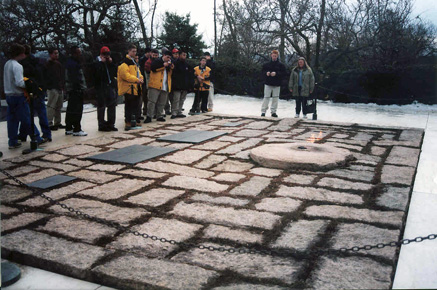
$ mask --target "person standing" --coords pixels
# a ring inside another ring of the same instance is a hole
[[[87,136],[87,133],[82,130],[81,126],[81,122],[83,111],[83,98],[86,85],[81,59],[82,53],[81,49],[77,46],[72,46],[70,50],[71,55],[66,62],[66,86],[68,97],[68,102],[66,114],[66,128],[65,135],[82,136]]]
[[[148,95],[149,97],[147,109],[147,116],[144,122],[146,123],[150,123],[155,112],[155,105],[156,107],[156,111],[157,121],[165,122],[165,119],[163,115],[165,105],[167,101],[168,95],[171,91],[172,79],[172,74],[174,66],[171,61],[171,51],[166,50],[161,58],[156,59],[151,66],[151,70]]]
[[[141,96],[140,97],[141,86],[144,82],[144,79],[136,62],[135,57],[137,53],[137,49],[135,45],[131,44],[128,48],[128,52],[125,58],[119,66],[117,71],[118,91],[118,95],[124,95],[125,99],[125,129],[126,131],[131,129],[131,122],[134,117],[136,122],[141,116],[134,116],[138,113],[138,107]]]
[[[292,71],[290,77],[288,86],[292,96],[296,98],[296,104],[295,111],[296,113],[295,118],[299,118],[300,113],[302,108],[303,114],[303,118],[306,119],[307,117],[307,99],[314,89],[315,83],[315,79],[312,71],[303,57],[299,57],[297,65]]]
[[[63,94],[65,82],[65,70],[62,64],[58,61],[59,57],[59,53],[58,49],[54,48],[48,48],[49,58],[44,67],[44,74],[45,84],[47,91],[47,96],[48,100],[47,105],[47,116],[50,128],[53,132],[59,129],[65,129],[65,126],[61,124],[61,111],[63,104],[64,97]]]
[[[210,84],[210,88],[208,98],[208,106],[207,104],[208,112],[214,111],[213,110],[214,88],[215,76],[216,70],[216,66],[214,61],[209,52],[205,52],[204,55],[205,56],[207,61],[206,66],[207,66],[211,69]]]
[[[24,91],[25,87],[26,87],[23,74],[23,66],[18,62],[25,58],[25,49],[22,45],[16,44],[12,44],[10,51],[10,55],[11,59],[7,61],[4,67],[3,81],[6,100],[8,105],[7,110],[7,120],[8,142],[9,149],[13,149],[21,147],[21,143],[18,139],[18,129],[21,122],[21,130],[27,135],[32,135],[31,130],[30,114],[29,105],[25,96]],[[40,143],[41,139],[39,136],[39,132],[35,127],[34,129],[37,140],[36,141]]]
[[[173,107],[172,109],[171,105],[173,102],[173,89],[169,92],[166,104],[164,109],[166,115],[172,115]],[[180,55],[180,51],[176,48],[174,48],[173,47],[171,60],[174,65],[178,60]]]
[[[210,75],[211,69],[206,66],[206,58],[202,56],[200,59],[200,64],[194,68],[195,84],[194,86],[195,90],[195,96],[192,108],[190,111],[191,115],[198,113],[199,103],[201,103],[200,109],[203,113],[207,113],[207,107],[208,97],[210,85]]]
[[[181,50],[179,53],[179,59],[175,62],[172,77],[172,89],[173,97],[171,105],[172,113],[171,119],[178,118],[182,118],[187,117],[182,113],[182,109],[187,95],[189,91],[193,89],[194,82],[193,75],[193,68],[186,62],[187,54],[186,52]]]
[[[145,52],[145,54],[140,58],[139,62],[140,70],[145,80],[142,86],[142,92],[141,90],[142,96],[142,115],[146,117],[147,111],[147,101],[148,103],[147,97],[148,89],[147,85],[149,81],[150,71],[150,66],[148,66],[148,70],[147,71],[146,63],[148,63],[152,56],[152,51],[150,47],[146,47]],[[144,120],[144,117],[139,118]]]
[[[271,54],[271,61],[263,65],[262,72],[264,79],[264,97],[261,110],[261,116],[265,116],[266,112],[269,107],[270,99],[272,99],[271,108],[271,117],[279,117],[276,113],[278,105],[280,93],[280,89],[281,85],[283,79],[286,74],[286,70],[284,65],[279,61],[279,53],[277,50],[273,50]]]
[[[117,68],[113,63],[110,54],[110,50],[107,46],[103,46],[100,51],[100,55],[98,56],[98,60],[94,65],[94,86],[97,92],[97,108],[98,130],[101,131],[119,131],[115,126],[116,114],[117,96],[116,92],[117,86],[116,76],[117,72]],[[107,121],[105,121],[105,108],[107,113]]]

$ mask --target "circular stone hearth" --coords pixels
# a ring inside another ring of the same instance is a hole
[[[301,169],[314,171],[324,169],[332,169],[346,164],[346,162],[352,160],[353,157],[349,150],[335,147],[330,145],[305,142],[301,142],[297,143],[275,144],[269,144],[260,146],[251,150],[250,156],[254,161],[263,166],[271,168],[286,169]]]

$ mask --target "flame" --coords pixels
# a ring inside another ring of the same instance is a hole
[[[310,135],[312,136],[305,141],[309,142],[313,143],[322,139],[323,138],[323,134],[321,130],[316,138],[316,134],[312,134]]]

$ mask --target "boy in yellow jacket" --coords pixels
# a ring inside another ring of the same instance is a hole
[[[135,115],[138,111],[138,107],[140,100],[141,94],[140,89],[144,81],[143,75],[141,73],[138,65],[135,59],[137,53],[137,49],[135,45],[130,45],[128,48],[128,53],[122,63],[119,65],[117,73],[118,91],[118,95],[124,95],[125,99],[125,130],[131,130],[131,121],[134,115],[137,123],[140,123],[140,116]]]
[[[195,86],[195,97],[192,108],[189,114],[191,115],[198,114],[199,103],[201,103],[201,109],[202,113],[206,113],[207,111],[208,98],[210,86],[211,69],[205,65],[207,61],[205,57],[200,57],[200,65],[194,68],[195,83],[194,88]]]

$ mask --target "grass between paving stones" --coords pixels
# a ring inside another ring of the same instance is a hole
[[[321,255],[309,251],[330,248],[332,244],[332,239],[338,230],[338,225],[342,223],[354,223],[358,221],[341,218],[330,219],[325,218],[328,222],[326,229],[320,233],[307,251],[301,252],[288,249],[277,249],[282,252],[297,260],[304,260],[304,265],[298,272],[297,281],[290,285],[276,279],[261,279],[247,277],[230,270],[218,271],[220,275],[208,283],[208,288],[244,282],[269,286],[274,285],[296,288],[306,288],[312,286],[307,283],[316,269],[320,268]],[[103,202],[116,206],[121,206],[127,208],[142,208],[151,213],[143,215],[129,222],[129,227],[146,223],[153,217],[173,218],[190,223],[199,224],[204,226],[185,242],[197,244],[206,244],[217,243],[227,247],[247,247],[247,243],[220,238],[204,238],[203,231],[210,223],[187,217],[183,217],[168,213],[181,201],[188,203],[197,202],[188,200],[199,191],[184,189],[185,193],[157,207],[137,204],[127,201],[128,198],[154,188],[162,188],[161,184],[176,174],[167,173],[164,177],[154,179],[153,183],[119,198],[110,200],[104,200]],[[368,192],[356,190],[344,190],[336,188],[317,186],[317,182],[324,177],[336,177],[323,170],[317,172],[293,170],[284,170],[279,176],[273,177],[271,183],[259,195],[250,197],[250,202],[244,206],[234,206],[211,204],[219,207],[231,207],[237,209],[246,209],[255,210],[255,204],[263,198],[272,197],[271,193],[276,191],[280,185],[284,183],[283,179],[289,174],[317,175],[310,185],[287,183],[291,186],[298,186],[322,188],[355,194],[362,196],[364,201],[362,205],[341,203],[341,205],[374,210],[388,210],[376,204],[376,199],[383,193],[384,185],[380,183],[383,165],[393,146],[380,146],[388,149],[381,157],[375,168],[375,175],[371,183],[375,186]],[[330,205],[336,205],[336,202],[309,200],[301,200],[301,205],[292,213],[274,213],[282,217],[279,221],[270,231],[252,227],[245,229],[249,232],[263,235],[262,243],[250,245],[255,249],[262,250],[270,248],[270,244],[275,241],[291,221],[306,220],[317,220],[322,218],[306,216],[304,212],[309,206]],[[289,136],[297,136],[313,131],[315,127],[334,131],[325,136],[318,143],[325,143],[336,134],[341,133],[349,136],[343,139],[335,139],[339,143],[352,141],[358,143],[353,138],[357,132],[362,131],[366,133],[366,127],[352,125],[357,130],[345,130],[345,126],[317,126],[317,124],[308,124],[297,122],[289,130],[298,129],[304,127],[304,131]],[[17,208],[22,212],[6,215],[7,219],[25,211],[40,212],[51,214],[50,216],[20,228],[5,232],[7,233],[23,229],[33,229],[38,226],[45,225],[52,216],[61,216],[50,211],[51,204],[35,208],[15,204],[19,202],[26,201],[34,196],[12,202],[13,207]],[[372,141],[377,140],[382,137],[384,131],[394,135],[394,140],[398,140],[402,130],[378,128],[377,132],[362,150],[351,149],[350,151],[368,155],[371,153]],[[356,253],[347,253],[338,255],[344,257],[354,256],[363,257],[368,257],[380,263],[392,266],[394,275],[398,252],[393,260],[370,254]],[[231,185],[221,196],[240,198],[229,194],[231,190],[258,175],[245,172],[246,177],[236,182],[219,181],[221,183]],[[98,261],[93,266],[101,265],[123,255],[123,253],[139,253],[134,251],[116,249],[115,253],[105,256]],[[119,229],[113,236],[105,236],[98,239],[94,244],[101,247],[106,247],[124,233]],[[73,197],[79,197],[89,200],[102,201],[96,197],[74,193],[66,196],[59,200],[61,202]],[[185,247],[178,247],[166,255],[164,259],[169,259],[189,249]],[[101,149],[100,153],[114,149],[109,146],[121,140],[115,140],[104,145],[94,146]],[[81,240],[51,232],[46,232],[53,236],[76,242],[85,242]],[[372,222],[372,225],[385,229],[399,229],[399,227],[385,224]],[[148,178],[116,173],[124,178],[133,178],[141,180],[151,180]],[[144,131],[127,134],[133,138],[145,137]],[[343,168],[347,168],[351,165],[358,164],[368,165],[352,159]],[[128,164],[124,169],[142,170]],[[155,129],[155,132],[163,128],[172,128],[169,124]],[[241,160],[226,154],[227,160]],[[406,214],[404,214],[403,223],[400,229],[402,236]],[[229,145],[233,145],[244,142],[244,138]],[[339,177],[344,180],[357,181],[352,178]],[[226,225],[231,229],[242,229],[239,227]],[[252,147],[259,146],[268,143],[264,141]],[[207,155],[190,166],[200,163]],[[166,133],[154,135],[154,139]],[[77,171],[87,169],[79,166]],[[111,164],[100,161],[98,164]],[[212,177],[206,180],[215,181]],[[154,285],[146,285],[152,289]],[[42,156],[34,159],[40,160]],[[23,164],[17,164],[15,168]],[[207,194],[212,196],[216,194]]]

